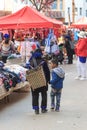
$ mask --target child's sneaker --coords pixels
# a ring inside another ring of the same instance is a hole
[[[56,112],[60,112],[60,110],[59,109],[55,109]]]
[[[81,77],[82,76],[79,76],[75,77],[75,80],[79,80]]]
[[[85,78],[81,77],[80,80],[83,81],[83,80],[87,80],[87,78]]]

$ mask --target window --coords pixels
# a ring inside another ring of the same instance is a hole
[[[57,1],[55,1],[54,3],[53,1],[52,8],[53,9],[57,9]]]
[[[75,8],[75,12],[77,13],[78,12],[78,8]]]
[[[82,8],[80,8],[80,15],[82,15]]]
[[[75,8],[75,13],[77,16],[78,12],[78,8]]]
[[[63,10],[63,0],[60,0],[60,10]]]
[[[87,16],[87,9],[86,11],[86,18]]]

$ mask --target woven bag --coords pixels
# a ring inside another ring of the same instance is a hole
[[[46,86],[46,81],[45,77],[42,66],[39,66],[39,67],[29,70],[26,72],[26,77],[29,82],[32,89],[34,90],[41,87]]]

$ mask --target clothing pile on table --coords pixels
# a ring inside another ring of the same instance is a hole
[[[17,83],[18,83],[26,81],[26,69],[18,65],[14,65],[4,66],[3,62],[1,60],[0,63],[0,87],[3,83],[5,88],[8,92],[11,87],[15,87]]]

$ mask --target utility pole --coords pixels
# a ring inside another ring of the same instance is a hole
[[[68,26],[70,26],[71,22],[70,16],[70,12],[68,10]]]
[[[76,1],[72,0],[72,23],[76,22],[75,21],[75,2]]]
[[[4,15],[6,15],[6,1],[4,0]]]

